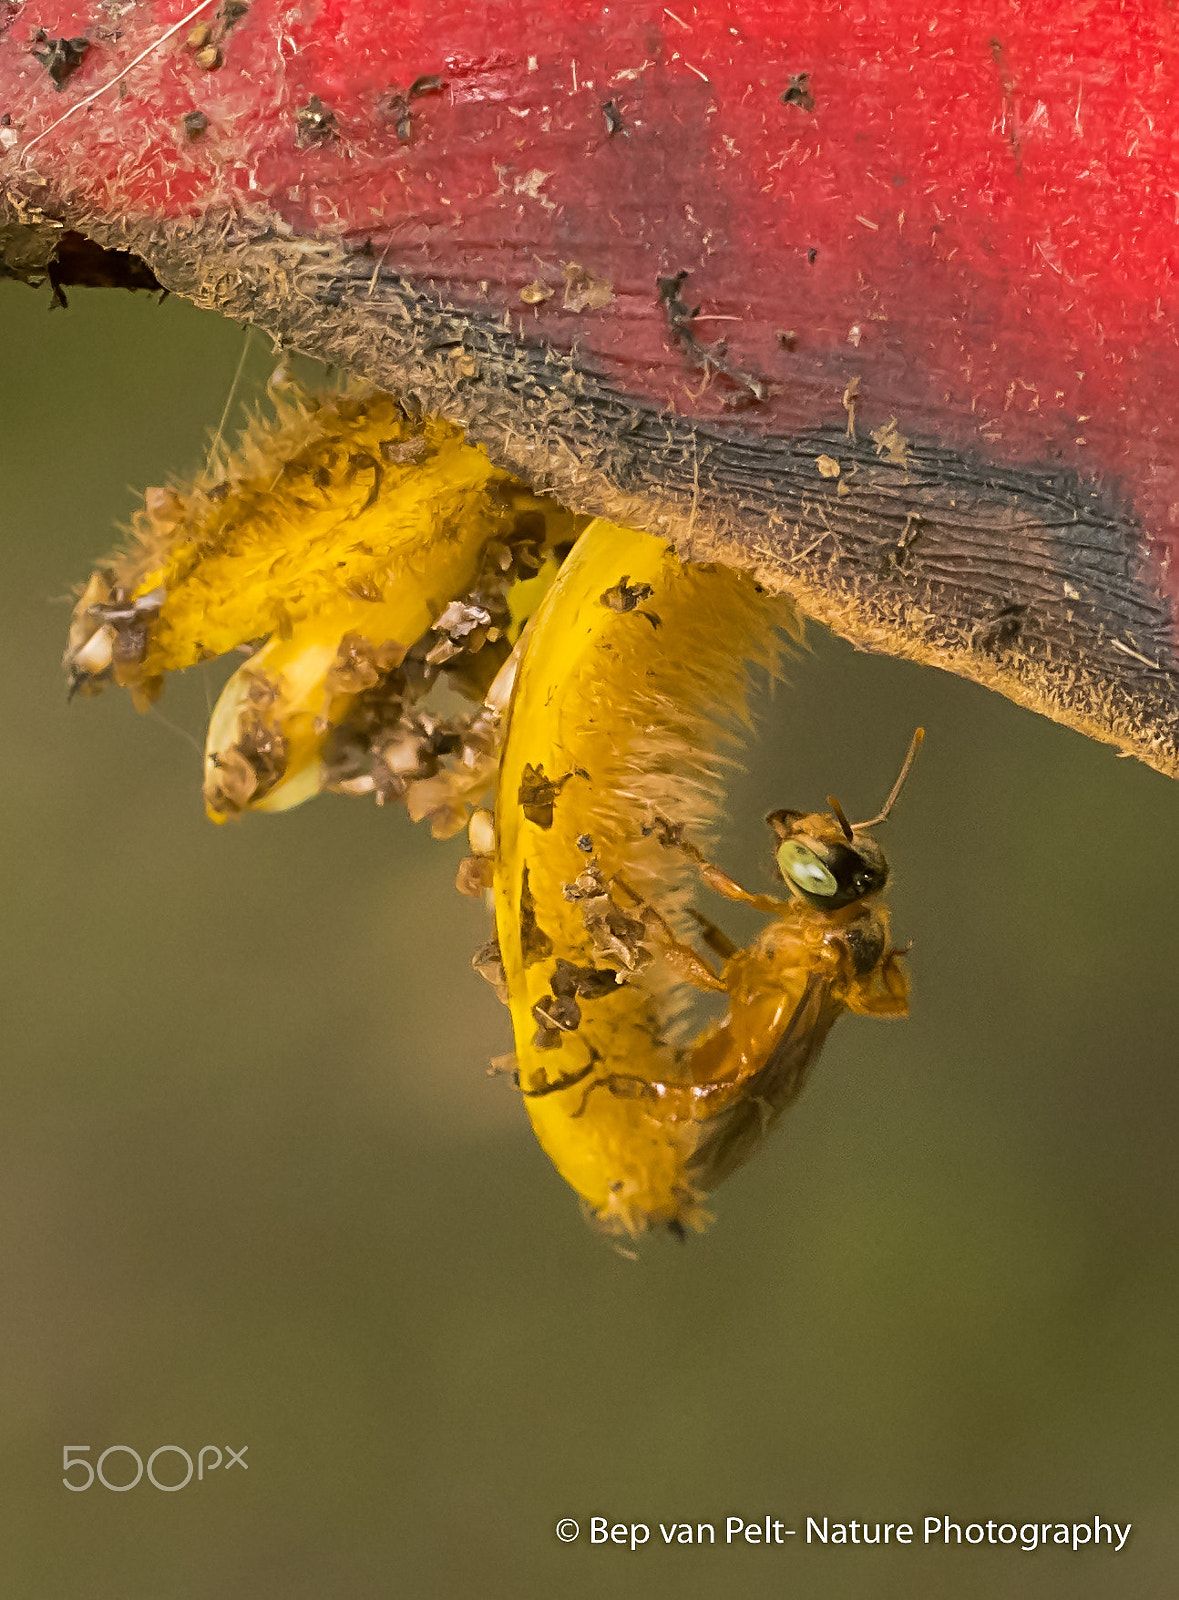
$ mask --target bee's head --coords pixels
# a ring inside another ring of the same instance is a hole
[[[888,865],[883,852],[866,831],[886,820],[905,781],[924,736],[924,729],[917,729],[901,771],[886,802],[878,815],[863,823],[850,824],[838,801],[829,796],[830,813],[807,813],[786,809],[771,812],[767,820],[776,838],[775,865],[786,885],[810,906],[825,911],[838,910],[881,891],[888,880]]]

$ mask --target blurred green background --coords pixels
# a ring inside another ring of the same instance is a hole
[[[1024,1597],[1171,1596],[1177,1571],[1176,1352],[1178,788],[1167,780],[960,680],[855,652],[819,633],[766,707],[747,774],[734,784],[722,861],[746,881],[766,881],[765,810],[839,796],[854,815],[880,804],[916,722],[928,727],[926,750],[883,838],[895,867],[895,933],[913,941],[913,1019],[896,1025],[849,1017],[834,1031],[808,1092],[764,1153],[716,1195],[714,1230],[684,1246],[654,1239],[630,1262],[585,1228],[505,1081],[485,1078],[487,1058],[510,1048],[505,1015],[467,963],[486,934],[485,912],[451,888],[462,842],[435,845],[399,813],[340,798],[218,830],[202,818],[197,748],[217,674],[174,683],[148,718],[117,693],[67,706],[59,666],[71,589],[109,547],[137,489],[198,465],[238,364],[243,331],[178,302],[83,289],[50,315],[46,296],[0,283],[5,910],[2,1156],[4,1600],[590,1596]],[[745,1518],[910,1520],[943,1513],[966,1520],[1133,1522],[1123,1554],[981,1549],[690,1548],[561,1546],[554,1523]],[[247,1463],[176,1493],[63,1489],[62,1445],[248,1445]],[[257,335],[246,356],[247,400],[276,361]]]

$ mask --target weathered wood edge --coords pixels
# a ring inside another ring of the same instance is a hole
[[[173,293],[268,333],[277,345],[321,358],[463,426],[494,460],[571,506],[666,536],[687,557],[722,560],[752,571],[769,587],[788,588],[804,611],[862,649],[898,656],[960,674],[1175,777],[1179,774],[1179,674],[1169,607],[1142,555],[1144,543],[1126,506],[1073,472],[1013,470],[947,450],[932,440],[910,440],[897,459],[831,425],[787,439],[767,439],[738,423],[699,423],[620,395],[579,359],[515,337],[506,325],[457,309],[336,241],[294,237],[264,217],[227,216],[190,225],[56,212],[53,218],[19,201],[18,224],[75,228],[108,250],[130,251]],[[820,475],[819,456],[840,462],[839,478]]]

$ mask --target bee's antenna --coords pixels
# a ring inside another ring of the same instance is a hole
[[[833,796],[828,795],[827,801],[840,825],[846,839],[850,842],[853,838],[853,827],[849,822],[838,800]]]
[[[918,727],[915,731],[901,770],[883,807],[876,817],[853,825],[855,833],[875,826],[887,819],[906,781],[924,738],[924,728]],[[847,828],[841,813],[837,811],[840,821]]]

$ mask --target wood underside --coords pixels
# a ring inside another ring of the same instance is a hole
[[[1174,776],[1179,775],[1179,682],[1169,608],[1142,553],[1146,545],[1127,507],[1072,471],[1003,468],[923,439],[850,437],[846,428],[822,427],[785,438],[766,437],[741,421],[693,421],[622,394],[585,360],[521,338],[507,320],[454,309],[364,253],[274,229],[265,217],[150,224],[60,212],[53,222],[26,210],[0,238],[0,253],[14,276],[48,276],[52,238],[81,235],[107,250],[130,252],[77,270],[136,275],[144,263],[159,286],[270,334],[277,346],[300,350],[365,378],[412,406],[459,423],[500,464],[571,507],[664,536],[685,556],[743,567],[771,587],[788,589],[804,611],[859,647],[954,671]]]

